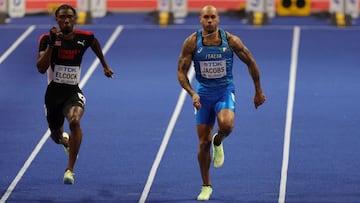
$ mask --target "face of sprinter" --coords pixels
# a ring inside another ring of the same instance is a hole
[[[62,33],[66,35],[73,31],[73,28],[76,21],[76,15],[73,11],[72,9],[60,9],[56,18],[56,20],[59,26]]]
[[[209,34],[214,32],[218,30],[217,29],[219,22],[219,18],[218,13],[215,7],[214,7],[208,6],[210,7],[205,7],[201,10],[200,17],[200,21],[202,25],[204,32],[207,32],[204,34]]]

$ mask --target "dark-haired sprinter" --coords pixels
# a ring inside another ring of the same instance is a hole
[[[85,101],[85,97],[79,87],[82,57],[89,46],[99,59],[106,77],[111,78],[113,74],[113,70],[108,65],[104,57],[100,44],[92,32],[74,29],[77,17],[76,11],[72,6],[64,4],[58,7],[55,13],[55,17],[58,27],[52,27],[49,32],[40,36],[38,43],[39,47],[38,51],[37,68],[40,73],[48,73],[48,84],[45,95],[45,101],[46,117],[51,134],[50,136],[55,143],[63,145],[69,157],[63,180],[64,184],[74,184],[74,167],[78,154],[82,139],[82,131],[80,121],[84,113]],[[68,122],[70,131],[70,137],[64,130],[64,123],[65,117]]]

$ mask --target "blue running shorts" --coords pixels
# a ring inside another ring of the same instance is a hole
[[[229,84],[229,85],[222,88],[213,88],[205,87],[199,84],[197,87],[197,92],[200,97],[201,108],[195,111],[196,119],[196,124],[207,124],[214,125],[217,114],[223,109],[229,109],[235,112],[235,89],[233,84]]]

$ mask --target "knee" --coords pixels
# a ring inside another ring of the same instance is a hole
[[[205,151],[205,152],[210,150],[211,142],[210,140],[203,140],[199,142],[199,151]]]
[[[61,133],[60,131],[52,131],[50,135],[50,136],[52,139],[56,144],[60,144],[61,142],[61,135],[60,137]]]
[[[80,119],[74,117],[70,119],[69,122],[69,127],[71,131],[74,131],[82,129],[80,127]]]
[[[220,126],[219,127],[218,132],[221,134],[225,136],[228,136],[232,131],[234,127],[233,123],[229,122],[228,123],[224,123]]]

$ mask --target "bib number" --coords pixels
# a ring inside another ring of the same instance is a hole
[[[200,61],[200,65],[201,75],[205,78],[212,79],[221,78],[225,76],[226,76],[226,61],[224,60],[220,60],[222,61]]]
[[[75,85],[79,83],[80,79],[80,67],[78,66],[69,66],[59,65],[55,65],[54,69],[53,80],[55,82],[64,84]]]

